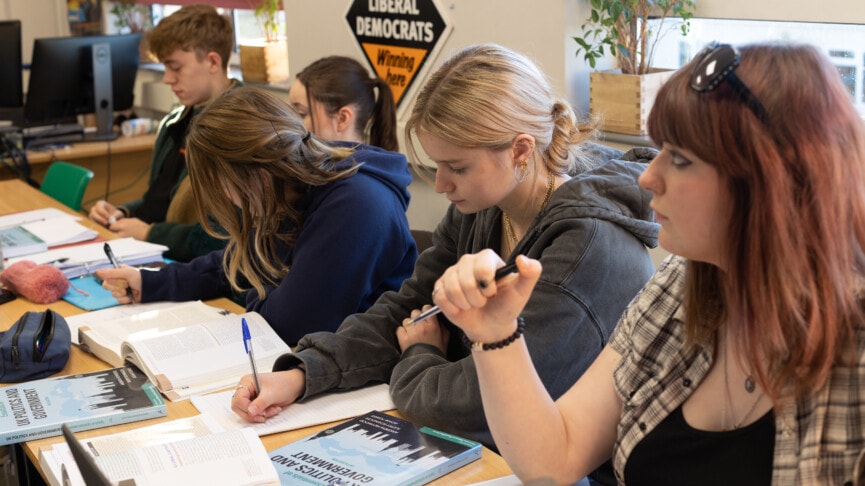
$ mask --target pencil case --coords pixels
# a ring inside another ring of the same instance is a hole
[[[41,312],[26,312],[6,331],[0,334],[0,382],[11,383],[27,381],[46,377],[61,371],[68,361],[71,345],[71,334],[67,323],[63,317],[51,309]]]

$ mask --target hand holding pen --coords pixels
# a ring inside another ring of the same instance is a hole
[[[441,309],[436,305],[425,311],[403,324],[404,327],[409,327],[415,325],[415,324],[441,312]],[[494,275],[494,280],[498,281],[508,275],[517,272],[516,262],[512,262],[498,269],[497,269]],[[478,281],[478,286],[485,289],[489,284],[484,281]],[[433,291],[433,295],[438,291],[438,287]]]
[[[120,269],[121,267],[116,258],[108,242],[106,242],[103,247],[104,251],[110,262],[115,269]],[[126,296],[130,299],[130,303],[134,303],[135,301],[133,292],[129,281],[122,281],[122,280],[118,282],[118,285],[126,285]]]

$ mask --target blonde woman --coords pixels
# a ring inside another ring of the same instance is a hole
[[[356,143],[325,142],[310,134],[293,108],[265,91],[244,87],[233,90],[212,102],[192,124],[186,141],[190,177],[199,215],[212,235],[229,240],[224,251],[216,251],[185,264],[171,264],[156,272],[141,272],[129,267],[99,271],[106,285],[121,302],[128,302],[121,279],[127,279],[137,301],[210,299],[246,291],[246,310],[260,312],[286,343],[293,345],[302,336],[312,331],[334,330],[348,314],[364,311],[385,291],[397,289],[410,274],[417,254],[405,215],[409,199],[407,187],[411,180],[404,155]]]
[[[405,415],[418,422],[472,438],[494,447],[483,412],[474,365],[460,331],[443,318],[435,316],[410,326],[402,325],[432,303],[434,284],[443,271],[466,255],[490,247],[507,259],[523,253],[545,261],[544,285],[539,285],[524,316],[527,331],[531,329],[531,352],[549,392],[558,396],[585,370],[606,343],[621,312],[654,270],[645,245],[656,245],[657,225],[650,221],[649,195],[636,185],[644,165],[595,154],[595,146],[583,145],[590,134],[580,132],[571,106],[554,97],[545,76],[527,57],[499,45],[479,45],[464,49],[442,65],[427,82],[418,97],[406,129],[407,141],[416,135],[424,152],[436,165],[434,188],[453,203],[433,234],[433,247],[420,255],[413,274],[398,291],[385,294],[366,312],[348,317],[336,333],[315,333],[302,338],[295,353],[279,359],[272,373],[260,377],[263,391],[253,402],[244,387],[238,390],[233,403],[234,410],[249,421],[261,421],[297,400],[329,390],[357,388],[371,382],[389,382],[394,401]],[[245,376],[240,384],[250,388],[251,378]]]

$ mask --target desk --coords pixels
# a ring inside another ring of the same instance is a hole
[[[512,474],[502,458],[484,447],[481,460],[471,463],[432,483],[436,485],[462,485]],[[69,210],[52,199],[19,180],[0,181],[0,191],[4,196],[0,201],[0,214],[51,206]],[[49,305],[35,304],[20,297],[14,301],[0,305],[0,327],[5,329],[27,310],[43,310],[49,307],[67,317],[85,312],[63,300]],[[198,415],[197,411],[188,400],[176,402],[167,402],[167,417],[96,429],[75,433],[83,438],[131,429],[164,421]],[[106,363],[82,351],[73,344],[68,364],[60,374],[64,375],[105,369],[109,367]],[[262,437],[265,448],[269,451],[326,428],[327,424]],[[22,446],[26,455],[41,474],[38,464],[39,448],[63,441],[61,436],[25,442]],[[244,310],[228,299],[222,298],[206,302],[211,305],[238,313]],[[100,226],[88,220],[82,220],[82,223],[99,231],[101,236],[110,239],[112,234]]]
[[[120,137],[110,142],[84,142],[53,150],[27,150],[27,157],[31,167],[31,175],[34,180],[41,182],[50,163],[60,159],[88,168],[95,173],[87,189],[83,199],[86,202],[105,198],[106,191],[119,191],[110,195],[108,200],[115,204],[121,204],[140,197],[147,188],[152,151],[156,135],[149,134],[132,137]],[[17,177],[9,168],[3,166],[0,170],[0,180],[13,179]],[[84,211],[89,210],[90,203],[84,205]]]

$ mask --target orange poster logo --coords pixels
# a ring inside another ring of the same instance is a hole
[[[390,86],[397,104],[398,104],[429,52],[427,49],[422,49],[381,44],[367,43],[362,42],[361,45],[367,57],[378,76],[385,80]]]

